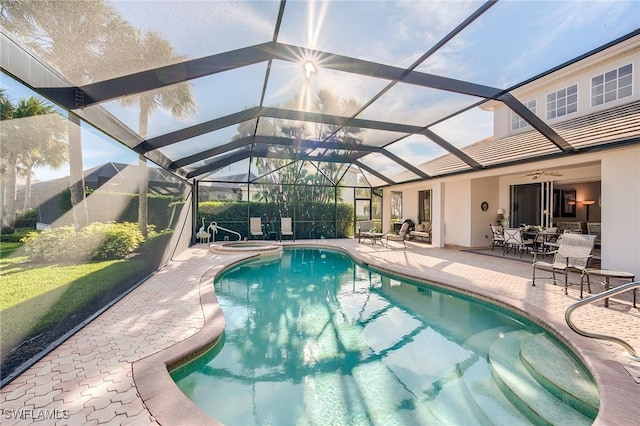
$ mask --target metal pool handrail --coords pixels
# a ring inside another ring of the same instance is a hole
[[[212,241],[216,242],[215,241],[215,236],[219,228],[220,229],[236,235],[238,236],[238,240],[239,242],[242,238],[241,234],[235,231],[217,225],[217,222],[213,221],[209,225],[208,229],[212,230],[213,236]]]
[[[640,358],[634,348],[625,341],[617,337],[613,336],[605,335],[583,331],[573,324],[571,317],[575,310],[580,307],[594,302],[635,288],[640,287],[640,281],[637,281],[628,283],[589,297],[573,304],[567,308],[565,315],[565,319],[568,325],[574,332],[587,337],[611,341],[619,344],[625,348],[632,359],[640,361]]]

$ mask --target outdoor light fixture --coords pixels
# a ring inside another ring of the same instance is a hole
[[[314,73],[316,70],[315,65],[310,61],[308,61],[304,63],[304,67],[307,79],[309,79],[312,73]]]
[[[581,201],[582,204],[586,206],[586,220],[588,223],[589,219],[589,208],[590,206],[595,204],[595,200],[584,200],[586,201]]]

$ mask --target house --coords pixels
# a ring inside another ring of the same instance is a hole
[[[584,58],[514,89],[511,93],[547,126],[569,144],[574,155],[562,155],[558,147],[502,102],[490,101],[482,105],[482,110],[492,114],[493,136],[462,148],[462,152],[484,164],[508,161],[504,166],[387,187],[384,192],[384,218],[391,217],[390,206],[391,192],[402,191],[403,216],[416,220],[421,216],[419,198],[420,191],[430,191],[433,244],[440,247],[447,245],[470,247],[486,246],[492,242],[488,224],[496,223],[498,208],[505,212],[506,222],[512,226],[520,225],[521,210],[527,208],[538,223],[549,225],[557,220],[587,222],[587,210],[590,222],[601,222],[602,236],[602,264],[604,268],[625,270],[640,275],[640,252],[629,249],[629,244],[636,245],[640,238],[640,148],[640,36],[635,36]],[[420,165],[421,170],[430,171],[447,169],[455,173],[456,163],[463,163],[450,153]],[[528,205],[517,204],[519,191],[530,196]],[[558,199],[563,190],[575,199],[569,201]],[[567,215],[563,217],[563,200],[568,202]],[[484,201],[489,205],[486,211],[480,208]]]

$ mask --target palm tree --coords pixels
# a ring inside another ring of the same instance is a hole
[[[5,157],[3,150],[0,159],[0,218],[2,218],[2,226],[4,230],[5,195],[5,178],[8,167],[7,160]],[[10,99],[6,94],[4,89],[0,89],[0,121],[8,120],[13,116],[14,106]],[[3,124],[0,129],[2,131],[1,138],[6,145],[7,139],[5,135],[6,128]]]
[[[17,173],[19,166],[28,168],[30,154],[40,149],[45,152],[45,147],[50,144],[59,148],[63,142],[65,135],[63,119],[56,112],[54,107],[35,97],[20,100],[17,105],[9,107],[7,100],[3,93],[2,132],[3,147],[2,154],[4,169],[5,192],[3,197],[2,222],[2,227],[5,232],[13,232],[15,225],[16,201],[15,195]]]
[[[23,210],[25,211],[29,208],[31,197],[31,180],[34,168],[50,166],[55,169],[62,167],[69,159],[69,145],[66,139],[66,132],[56,134],[52,134],[50,140],[38,140],[29,152],[26,152],[21,161],[24,171],[24,175],[26,179]],[[62,116],[57,119],[62,125]]]
[[[131,72],[163,66],[168,64],[184,61],[185,57],[176,54],[172,45],[155,32],[147,32],[141,35],[139,31],[123,22],[120,33],[121,43],[117,46],[120,52],[120,64],[126,68],[121,71]],[[191,83],[186,82],[133,96],[122,98],[121,103],[128,106],[139,106],[139,125],[138,132],[142,139],[146,139],[148,135],[148,126],[149,118],[156,109],[161,108],[169,111],[174,118],[184,118],[196,111],[196,104],[192,94]],[[147,158],[140,154],[139,159],[140,178],[139,195],[139,228],[143,235],[147,236],[147,205],[148,179]],[[106,56],[115,59],[116,54]]]
[[[0,19],[2,26],[10,31],[57,69],[73,84],[80,85],[94,81],[96,73],[104,71],[104,62],[101,56],[105,50],[104,44],[110,40],[104,35],[112,29],[111,23],[120,19],[111,7],[103,0],[70,1],[44,0],[36,2],[30,1],[5,1],[1,2]],[[80,119],[70,113],[68,127],[71,201],[72,199],[74,224],[77,229],[88,225],[88,214],[85,199],[85,190],[80,125]],[[69,16],[73,16],[77,25],[69,25]]]

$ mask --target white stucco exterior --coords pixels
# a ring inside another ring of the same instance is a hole
[[[418,191],[432,189],[433,246],[452,245],[466,247],[478,247],[491,245],[489,224],[496,222],[498,207],[508,212],[510,185],[530,182],[530,178],[525,176],[529,171],[538,168],[562,171],[562,182],[601,181],[602,201],[602,268],[630,271],[640,278],[640,146],[633,146],[579,155],[517,166],[389,187],[384,189],[385,197],[392,189],[403,193],[403,217],[418,221]],[[382,220],[389,231],[389,211],[385,208]],[[489,209],[483,212],[480,205],[485,200],[489,205]],[[544,176],[541,180],[550,179]]]
[[[634,272],[636,278],[640,277],[640,148],[615,151],[603,157],[602,162],[602,258],[603,266],[610,269]]]
[[[533,85],[528,85],[513,91],[513,95],[521,102],[525,104],[532,100],[536,100],[536,114],[548,124],[552,126],[565,120],[605,110],[614,107],[626,104],[640,99],[640,40],[633,38],[606,51],[601,52],[587,60],[575,63],[559,71],[542,78]],[[626,97],[600,105],[591,106],[591,78],[629,64],[633,65],[633,92],[631,96]],[[574,113],[550,120],[546,119],[546,99],[547,95],[574,84],[578,85],[578,110]],[[515,130],[511,129],[511,110],[501,102],[489,102],[482,109],[494,110],[494,138],[502,138],[514,134],[530,131],[532,127],[527,127]]]
[[[593,214],[601,224],[601,255],[603,268],[631,272],[640,278],[640,142],[627,141],[627,146],[605,147],[602,151],[580,152],[551,159],[404,184],[384,188],[385,195],[392,191],[403,191],[403,217],[418,221],[418,191],[432,189],[432,244],[438,247],[449,245],[468,247],[491,246],[490,224],[496,223],[498,208],[505,210],[508,222],[511,186],[532,183],[532,178],[525,175],[535,170],[555,171],[559,176],[540,176],[535,182],[553,180],[555,185],[565,185],[576,191],[576,212],[575,221],[586,222],[586,208],[580,200],[598,200],[591,208]],[[557,123],[629,104],[640,99],[640,39],[635,37],[536,80],[532,83],[516,89],[511,93],[523,104],[536,99],[536,115],[552,127]],[[591,96],[592,78],[631,64],[633,71],[632,95],[592,107]],[[578,86],[577,112],[547,121],[547,95],[574,84]],[[481,106],[486,111],[494,111],[494,138],[499,139],[531,130],[530,126],[512,131],[512,112],[503,102],[492,101]],[[386,209],[383,224],[389,226],[389,213]],[[480,208],[484,201],[490,206],[485,212]],[[618,127],[612,127],[613,134],[618,131]]]

